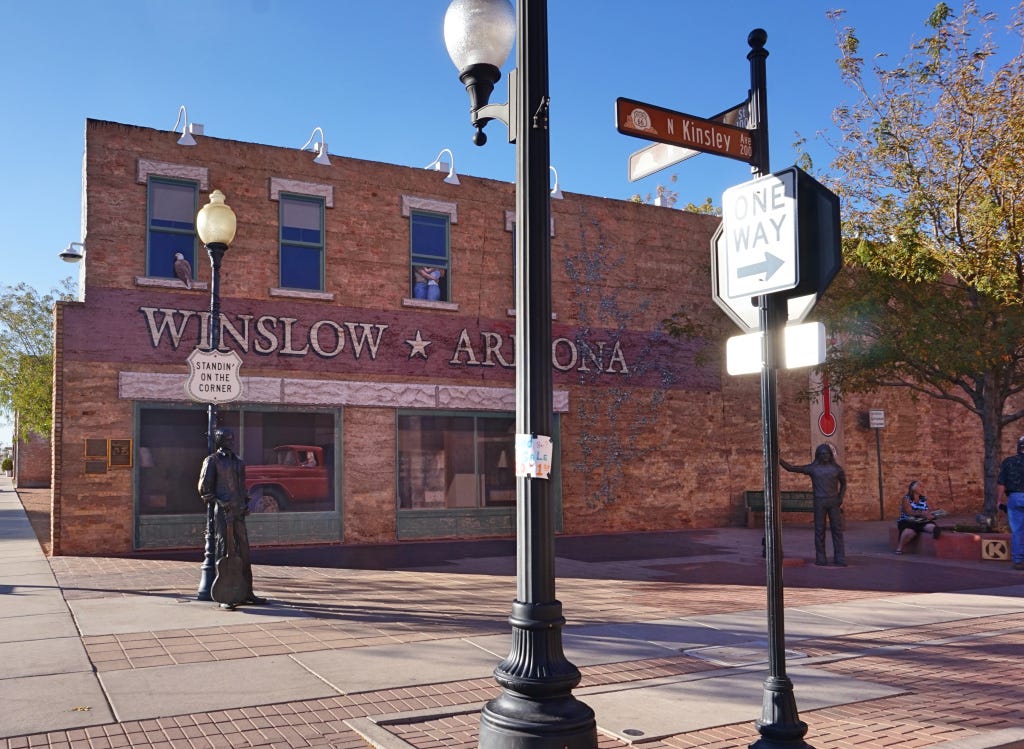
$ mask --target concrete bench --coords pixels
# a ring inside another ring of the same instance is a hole
[[[813,513],[813,493],[809,491],[780,491],[780,504],[782,513]],[[764,490],[753,491],[749,490],[744,492],[745,505],[747,512],[747,527],[751,528],[758,527],[756,514],[764,514]]]
[[[903,553],[942,558],[970,561],[993,560],[1009,560],[1010,535],[1006,533],[980,533],[956,531],[949,527],[941,526],[943,530],[938,539],[934,539],[931,534],[921,533],[904,547]],[[894,551],[898,540],[898,530],[894,522],[889,529],[889,547]]]

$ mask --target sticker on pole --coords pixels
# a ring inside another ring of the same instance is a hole
[[[516,477],[539,478],[549,479],[552,465],[552,441],[550,436],[523,434],[516,433],[515,438],[515,473]]]

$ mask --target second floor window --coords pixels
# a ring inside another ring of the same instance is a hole
[[[431,301],[450,301],[449,290],[449,227],[450,219],[449,215],[419,211],[412,211],[410,215],[410,239],[411,285],[413,298]]]
[[[322,291],[324,272],[323,264],[324,254],[324,202],[322,198],[280,195],[280,284],[283,288]]]
[[[147,276],[161,278],[175,278],[174,263],[179,253],[188,261],[194,273],[196,266],[196,245],[195,218],[197,211],[198,187],[197,183],[150,177],[148,184]]]

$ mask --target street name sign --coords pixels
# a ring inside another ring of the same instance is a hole
[[[699,150],[658,142],[634,152],[628,158],[628,181],[637,181],[663,169],[701,154]],[[749,120],[749,101],[745,101],[711,117],[709,121],[746,128]]]
[[[616,101],[616,127],[620,133],[653,141],[679,146],[697,151],[719,155],[751,163],[754,156],[754,140],[750,130],[706,119],[630,99],[619,97]]]
[[[186,359],[191,371],[185,385],[186,394],[194,401],[202,403],[217,404],[237,400],[242,394],[242,383],[239,373],[242,361],[236,351],[218,351],[194,349]]]

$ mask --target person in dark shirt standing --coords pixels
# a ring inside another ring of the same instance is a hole
[[[999,496],[997,501],[1001,504],[1005,503],[1011,535],[1011,555],[1013,570],[1024,570],[1024,435],[1017,440],[1017,454],[1007,458],[1002,462],[997,480]]]
[[[826,532],[826,520],[831,532],[835,566],[845,567],[844,527],[842,505],[846,489],[846,479],[844,469],[836,463],[831,447],[823,442],[816,448],[814,462],[804,465],[793,465],[780,458],[780,465],[787,471],[809,475],[812,481],[814,516],[815,565],[827,565],[825,536]]]

